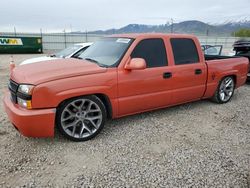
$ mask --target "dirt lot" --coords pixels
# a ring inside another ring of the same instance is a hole
[[[235,92],[235,95],[230,103],[223,105],[218,105],[206,100],[170,108],[114,120],[108,122],[102,133],[93,140],[82,143],[75,143],[62,138],[58,133],[54,139],[35,139],[22,137],[12,126],[5,114],[1,102],[0,110],[0,187],[91,187],[182,187],[250,187],[250,85],[246,85]],[[8,79],[8,69],[9,55],[0,55],[0,81],[1,99]],[[15,55],[14,59],[17,64],[22,60],[36,55]]]

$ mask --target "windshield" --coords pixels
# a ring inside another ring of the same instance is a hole
[[[81,47],[80,45],[75,45],[71,46],[63,50],[58,52],[55,54],[53,55],[56,57],[60,58],[64,58],[79,50]]]
[[[117,65],[129,46],[131,45],[132,39],[126,38],[119,38],[111,37],[109,38],[104,38],[99,41],[98,41],[93,44],[83,53],[78,57],[81,59],[85,59],[103,66],[109,67]]]

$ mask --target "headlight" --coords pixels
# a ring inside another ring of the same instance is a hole
[[[17,96],[17,101],[19,105],[20,106],[27,109],[31,109],[32,108],[31,101],[32,100],[25,100],[18,97]]]
[[[19,105],[20,106],[27,109],[31,109],[32,107],[31,103],[32,93],[34,86],[32,85],[21,84],[20,86],[19,84],[17,95],[17,102]]]
[[[20,85],[18,88],[18,92],[23,93],[21,94],[31,95],[32,93],[32,91],[34,87],[33,85]]]

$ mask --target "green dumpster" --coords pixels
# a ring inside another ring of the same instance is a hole
[[[42,38],[40,37],[24,37],[0,36],[0,54],[4,54],[9,53],[7,54],[25,53],[41,53],[43,52],[42,43]]]

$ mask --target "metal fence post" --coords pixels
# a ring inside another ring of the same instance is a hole
[[[64,37],[65,49],[67,47],[66,34],[65,29],[64,31]]]
[[[86,29],[85,36],[85,41],[88,42],[88,34]]]
[[[43,37],[42,28],[40,28],[40,33],[42,46],[42,52],[43,54],[44,45],[43,41]]]
[[[16,28],[14,26],[14,35],[16,38]]]

